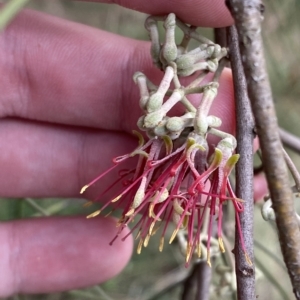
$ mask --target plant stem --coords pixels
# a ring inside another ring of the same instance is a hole
[[[300,153],[300,138],[297,136],[281,128],[280,127],[279,131],[282,142],[285,146],[298,153],[299,155]]]
[[[227,45],[227,37],[226,28],[215,28],[214,31],[214,37],[215,43],[221,46],[222,47],[226,47]]]
[[[144,296],[146,297],[142,297],[143,300],[154,300],[158,299],[165,294],[171,290],[181,285],[187,278],[189,274],[188,275],[188,270],[182,266],[181,266],[177,268],[164,275],[156,281],[154,285],[149,289],[151,291],[149,295]]]
[[[181,296],[181,300],[188,300],[193,299],[193,296],[195,287],[197,280],[197,265],[195,264],[194,263],[193,268],[190,274],[186,279],[183,285],[183,291]]]
[[[4,6],[0,12],[0,30],[3,30],[9,23],[19,12],[30,0],[11,0]]]
[[[270,258],[279,266],[286,272],[286,269],[284,263],[280,260],[278,256],[277,256],[271,251],[262,243],[256,240],[254,240],[254,245],[263,252]]]
[[[265,171],[276,217],[279,238],[283,255],[290,277],[296,298],[300,300],[300,233],[298,224],[294,209],[293,197],[288,178],[288,172],[282,151],[276,115],[274,107],[268,75],[266,70],[261,33],[261,25],[263,6],[260,0],[228,0],[227,3],[234,18],[238,33],[240,44],[240,49],[248,86],[248,93],[251,103],[255,119],[257,132],[259,137]],[[242,298],[245,300],[249,298]]]
[[[207,261],[201,261],[201,262],[195,265],[195,267],[197,270],[197,278],[198,278],[196,295],[195,300],[209,300],[210,298],[210,291],[209,293],[210,288],[212,273],[211,267],[205,262]]]
[[[268,280],[274,287],[278,292],[280,295],[281,299],[285,299],[288,300],[289,298],[288,294],[287,293],[283,287],[281,286],[279,282],[280,282],[279,278],[276,278],[272,273],[266,266],[265,268],[265,264],[261,262],[258,258],[256,258],[256,262],[258,267],[264,275]]]
[[[298,192],[300,192],[300,175],[294,163],[288,154],[283,147],[282,149],[286,163],[294,180],[295,184],[296,187]]]
[[[247,92],[247,86],[241,59],[239,48],[237,31],[235,27],[231,26],[228,30],[228,42],[230,54],[230,58],[233,76],[235,97],[236,99],[236,124],[237,130],[236,134],[237,142],[237,152],[241,155],[236,167],[236,195],[245,201],[244,206],[244,212],[240,215],[240,219],[242,234],[244,238],[246,249],[251,260],[253,262],[254,258],[253,239],[253,149],[252,149],[254,134],[254,123],[252,115],[251,108]],[[236,267],[237,289],[238,299],[255,299],[255,269],[253,265],[249,266],[245,259],[243,250],[238,231],[236,226],[235,250],[234,251],[236,259]]]

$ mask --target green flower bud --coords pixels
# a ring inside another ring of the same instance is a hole
[[[166,123],[166,127],[169,131],[173,132],[182,131],[184,129],[184,125],[185,125],[183,120],[179,117],[170,117]]]
[[[155,94],[151,95],[146,105],[146,109],[148,113],[150,113],[156,111],[160,108],[161,108],[163,101],[164,95],[159,93],[153,93]]]
[[[162,53],[163,57],[168,63],[173,61],[176,59],[177,55],[177,46],[175,42],[175,35],[176,19],[175,14],[171,13],[172,14],[169,14],[164,23],[164,27],[166,30],[165,41],[162,47]]]
[[[144,123],[144,127],[147,129],[154,129],[163,119],[165,115],[166,114],[162,111],[154,111],[156,112],[149,113],[149,114],[145,116]]]

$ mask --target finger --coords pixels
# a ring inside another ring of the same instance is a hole
[[[5,197],[56,197],[78,197],[80,189],[97,175],[112,166],[112,158],[133,151],[137,144],[137,139],[124,134],[69,127],[63,127],[46,124],[5,119],[0,121],[0,163],[1,167],[0,178],[0,196]],[[98,194],[99,188],[109,186],[117,177],[117,172],[110,172],[108,176],[104,177],[99,184],[92,187],[85,196],[90,196],[93,200]]]
[[[130,235],[123,243],[119,238],[111,247],[109,243],[116,234],[115,220],[108,218],[85,219],[85,217],[69,217],[67,218],[48,218],[23,220],[4,223],[0,226],[1,252],[1,266],[0,297],[6,297],[16,293],[48,293],[86,287],[103,282],[119,273],[127,263],[132,253],[132,239]],[[129,231],[125,228],[124,235]]]
[[[254,201],[259,201],[263,199],[263,197],[267,195],[268,193],[268,187],[266,179],[264,173],[260,173],[255,176],[254,177]]]
[[[48,124],[5,119],[0,122],[0,148],[1,152],[0,161],[2,168],[0,184],[1,196],[12,197],[48,197],[53,196],[68,197],[77,196],[80,189],[97,175],[110,167],[112,158],[116,156],[131,152],[136,146],[136,142],[133,138],[117,133],[110,134],[104,131],[96,132],[91,130],[68,127],[54,126]],[[233,101],[226,101],[232,98],[232,87],[231,78],[226,71],[222,80],[224,84],[221,85],[220,95],[216,100],[216,104],[213,108],[213,114],[223,117],[222,129],[228,132],[234,132]],[[107,186],[117,177],[116,172],[112,172],[101,181],[100,185]],[[96,185],[84,195],[94,199],[98,194],[98,189]],[[133,118],[132,123],[136,122],[137,117]],[[210,141],[216,144],[216,140]]]
[[[190,1],[180,0],[175,1],[173,0],[154,0],[150,1],[144,0],[105,0],[98,2],[112,3],[116,3],[122,6],[152,15],[160,15],[167,14],[171,12],[175,13],[180,18],[185,22],[191,24],[198,26],[213,27],[223,27],[232,25],[233,21],[231,16],[225,4],[225,1],[219,0],[194,0]]]
[[[138,107],[139,92],[132,79],[133,72],[142,71],[157,84],[163,73],[153,68],[149,52],[150,46],[148,42],[142,42],[120,37],[85,26],[34,12],[26,11],[17,18],[0,38],[0,72],[3,76],[0,82],[0,117],[19,117],[64,124],[94,127],[106,129],[131,131],[141,113]],[[231,78],[231,73],[227,70],[222,77],[218,99],[215,106],[219,114],[229,121],[233,116],[233,96]],[[201,98],[193,97],[198,104]]]

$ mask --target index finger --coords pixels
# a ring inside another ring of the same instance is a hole
[[[153,15],[160,15],[167,14],[171,12],[175,13],[183,21],[196,26],[211,27],[225,27],[233,24],[233,20],[230,13],[225,4],[225,0],[162,0],[151,0],[153,1],[145,0],[105,0],[103,1],[91,1],[94,2],[113,3],[138,11]]]

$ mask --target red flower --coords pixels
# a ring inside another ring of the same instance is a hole
[[[124,186],[117,196],[106,203],[103,208],[88,216],[93,217],[100,214],[101,210],[112,203],[117,207],[124,207],[122,215],[117,224],[119,228],[117,234],[111,243],[119,236],[124,228],[140,213],[140,219],[130,232],[137,230],[137,237],[139,241],[137,252],[141,252],[142,246],[147,246],[151,237],[162,227],[159,249],[162,252],[166,230],[171,221],[176,227],[169,242],[173,241],[179,231],[183,230],[187,232],[186,263],[189,264],[193,253],[197,253],[200,258],[200,236],[206,214],[209,215],[207,238],[207,261],[210,266],[210,245],[213,222],[217,216],[219,246],[222,253],[225,251],[222,238],[222,206],[225,201],[231,200],[235,208],[237,221],[242,245],[248,264],[252,264],[246,252],[240,228],[239,213],[243,211],[242,200],[236,197],[230,185],[228,177],[239,157],[236,153],[232,155],[231,148],[226,146],[226,138],[221,141],[215,149],[211,163],[207,164],[208,145],[204,138],[192,132],[188,134],[185,140],[181,138],[177,139],[174,148],[172,140],[168,137],[154,138],[145,143],[141,134],[134,132],[141,139],[138,148],[129,154],[115,158],[113,161],[115,165],[109,169],[83,188],[81,192],[104,176],[110,171],[118,166],[124,161],[138,154],[139,159],[135,170],[123,170],[119,174],[120,178],[108,188],[104,192],[113,187],[118,181],[123,180]],[[127,239],[125,235],[122,240]]]

